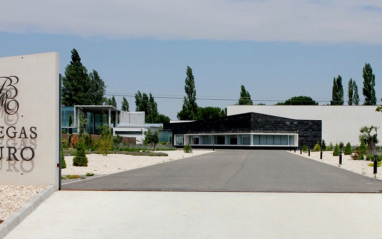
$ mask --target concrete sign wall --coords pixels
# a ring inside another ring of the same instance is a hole
[[[58,188],[59,139],[59,61],[58,53],[46,53],[42,54],[0,58],[0,160],[0,184],[25,185],[53,185]]]

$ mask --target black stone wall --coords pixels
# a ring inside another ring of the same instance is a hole
[[[244,113],[246,114],[235,115],[224,117],[207,120],[182,123],[176,123],[164,124],[164,130],[172,130],[173,134],[189,134],[212,133],[250,133],[248,132],[257,133],[297,133],[299,136],[299,146],[306,144],[312,149],[317,142],[321,142],[322,134],[322,120],[299,120],[279,117],[256,113]]]

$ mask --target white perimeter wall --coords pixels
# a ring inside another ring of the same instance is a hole
[[[244,106],[236,105],[227,107],[227,116],[232,115],[253,112],[295,119],[322,120],[322,136],[328,146],[331,141],[334,144],[341,142],[341,141],[345,143],[349,142],[353,145],[359,145],[360,128],[364,126],[374,126],[381,127],[379,132],[382,132],[382,113],[375,111],[376,106]],[[378,137],[382,142],[382,136]]]
[[[4,106],[0,106],[0,146],[3,147],[0,163],[0,184],[27,185],[53,185],[58,189],[58,183],[59,143],[59,60],[58,53],[49,53],[30,55],[0,58],[0,77],[16,76],[20,79],[18,83],[13,82],[14,86],[18,92],[15,98],[19,105],[18,112],[12,115],[8,114],[4,111]],[[20,153],[25,147],[29,147],[24,152],[24,157],[30,161],[22,159]],[[9,158],[8,151],[12,147],[10,151],[15,153],[17,160],[12,156]],[[31,148],[34,150],[34,158],[32,159]],[[0,84],[3,85],[5,80],[2,77]],[[13,152],[15,147],[17,152]]]

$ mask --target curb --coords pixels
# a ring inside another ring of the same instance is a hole
[[[0,225],[0,239],[2,239],[11,231],[16,227],[31,213],[43,202],[52,195],[55,191],[55,189],[53,185],[49,185],[25,204],[17,211],[15,212],[9,217],[1,224]]]

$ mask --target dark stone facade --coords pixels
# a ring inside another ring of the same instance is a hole
[[[299,146],[306,144],[312,149],[317,142],[321,142],[322,136],[322,120],[299,120],[286,118],[256,113],[244,113],[246,114],[241,114],[206,120],[190,122],[164,124],[164,130],[172,130],[173,135],[176,134],[186,134],[221,133],[297,133],[299,137]]]

